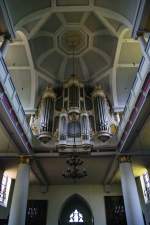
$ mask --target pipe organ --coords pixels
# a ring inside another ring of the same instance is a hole
[[[53,121],[54,115],[55,99],[55,95],[51,87],[47,87],[43,95],[41,102],[41,104],[39,116],[40,120],[39,129],[39,137],[38,135],[39,140],[43,141],[44,142],[48,142],[51,138],[53,134]]]
[[[114,115],[110,111],[110,106],[108,102],[107,98],[104,92],[99,86],[94,89],[83,84],[77,76],[73,75],[70,79],[65,82],[61,87],[54,90],[50,87],[46,88],[38,108],[36,115],[32,118],[31,123],[31,127],[34,133],[41,142],[47,143],[55,139],[57,147],[68,147],[74,146],[85,147],[93,145],[94,141],[103,142],[107,142],[113,137],[112,128],[111,130],[112,125],[117,127],[117,122]]]
[[[92,95],[93,99],[94,112],[95,120],[95,126],[96,132],[99,138],[102,142],[106,142],[112,135],[111,130],[111,122],[110,107],[109,107],[107,99],[105,94],[103,90],[102,90],[100,86],[99,86],[97,87],[96,87]]]

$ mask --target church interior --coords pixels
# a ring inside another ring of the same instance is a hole
[[[145,0],[25,0],[0,0],[0,225],[150,225],[150,0]]]

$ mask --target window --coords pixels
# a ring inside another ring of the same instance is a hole
[[[142,189],[143,191],[144,199],[146,204],[150,202],[150,178],[148,172],[147,171],[140,177]]]
[[[84,221],[83,220],[83,216],[76,208],[73,213],[71,213],[69,221],[71,223],[75,223],[73,222],[78,223],[83,223]]]
[[[107,225],[127,225],[126,217],[125,212],[123,197],[121,196],[105,196],[104,198],[105,202],[105,206],[106,214]]]
[[[58,220],[58,225],[65,225],[63,224],[70,225],[76,224],[81,225],[94,225],[94,219],[90,208],[88,204],[85,199],[81,196],[77,194],[74,194],[68,198],[63,204],[62,210],[61,210],[59,219]]]
[[[3,176],[0,189],[0,205],[6,207],[7,207],[7,204],[10,190],[11,182],[11,178],[7,177],[9,176],[4,175]]]
[[[26,223],[24,224],[29,225],[46,225],[47,212],[48,202],[47,200],[28,200],[26,215]]]

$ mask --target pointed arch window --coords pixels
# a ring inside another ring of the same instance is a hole
[[[83,217],[83,215],[76,209],[70,214],[69,223],[83,223],[84,222]]]
[[[85,199],[80,196],[81,195],[75,194],[73,195],[67,199],[63,205],[58,222],[58,225],[63,225],[65,224],[70,225],[68,224],[73,225],[77,224],[80,225],[94,225],[94,221],[93,217],[92,212],[88,204]]]

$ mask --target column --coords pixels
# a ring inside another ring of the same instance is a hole
[[[8,225],[23,225],[25,224],[26,212],[28,195],[29,179],[30,167],[29,162],[29,158],[22,158],[18,168],[17,175],[15,183],[14,189],[11,206],[9,220]]]
[[[121,157],[120,161],[120,165],[121,181],[123,195],[125,207],[126,216],[128,225],[144,225],[144,223],[141,206],[140,203],[139,197],[135,180],[132,169],[130,159],[126,157]]]

